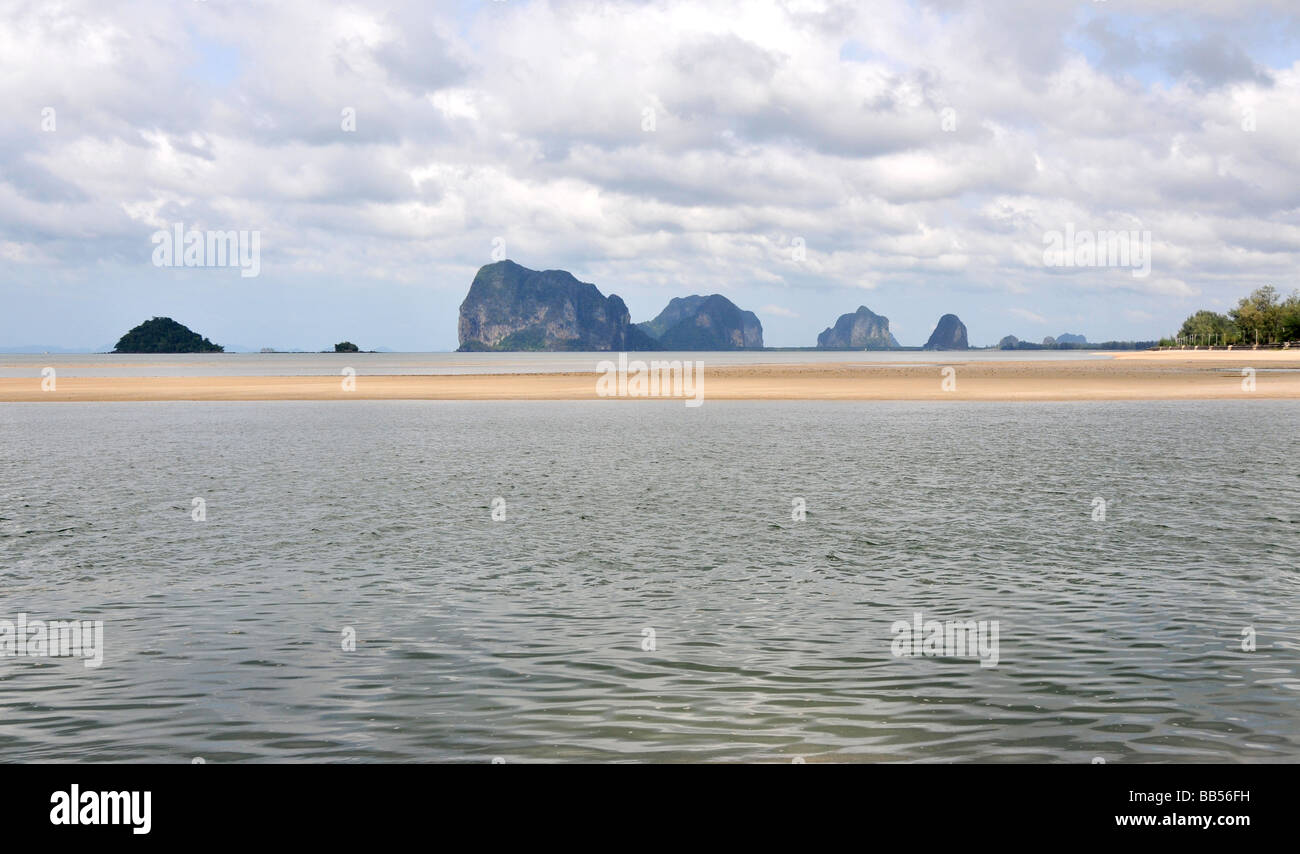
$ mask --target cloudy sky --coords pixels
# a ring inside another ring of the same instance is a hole
[[[1157,337],[1198,307],[1225,308],[1262,283],[1294,289],[1300,249],[1300,14],[1295,0],[1013,0],[610,2],[523,0],[368,2],[201,0],[0,0],[0,332],[0,344],[101,348],[150,315],[170,315],[226,346],[322,349],[346,337],[369,349],[454,350],[458,307],[476,271],[502,242],[507,257],[534,269],[560,268],[625,299],[636,321],[650,319],[675,295],[721,292],[761,317],[769,346],[813,345],[818,332],[861,304],[887,316],[903,345],[921,345],[943,312],[959,314],[975,344],[1076,332],[1095,340]],[[189,228],[260,232],[260,276],[242,278],[238,269],[154,267],[152,233],[179,221]],[[1066,229],[1150,231],[1152,270],[1045,265],[1045,234]]]

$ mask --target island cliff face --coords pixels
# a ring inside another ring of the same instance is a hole
[[[630,315],[622,299],[615,295],[605,296],[592,284],[580,282],[568,272],[555,270],[533,271],[506,259],[480,268],[460,309],[458,328],[460,351],[561,350],[595,351],[660,349],[656,343],[630,322]]]
[[[935,329],[923,349],[930,350],[964,350],[969,348],[966,327],[955,314],[945,314],[940,319]]]
[[[864,306],[860,306],[855,313],[844,314],[839,317],[834,326],[826,329],[818,337],[816,346],[820,349],[879,349],[898,348],[899,344],[890,331],[888,318],[874,314]]]
[[[668,305],[654,320],[638,324],[641,330],[656,340],[662,348],[670,350],[718,350],[761,349],[763,345],[761,323],[753,312],[742,310],[724,296],[716,294],[707,296],[696,295],[673,298]]]

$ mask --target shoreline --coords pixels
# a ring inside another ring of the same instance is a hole
[[[914,363],[830,362],[709,366],[704,353],[703,400],[902,400],[997,401],[1300,399],[1300,351],[1242,351],[1143,351],[1108,353],[1106,359],[999,361],[967,361],[960,352],[932,353]],[[668,400],[673,398],[601,398],[596,391],[597,372],[581,373],[528,373],[405,375],[356,375],[354,391],[345,391],[339,375],[140,377],[57,377],[55,390],[42,391],[42,377],[0,378],[0,402],[79,402],[350,400]],[[942,370],[952,368],[955,388],[944,390]],[[1248,391],[1243,380],[1247,368],[1254,368],[1254,391]]]

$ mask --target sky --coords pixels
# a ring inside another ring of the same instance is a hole
[[[1079,332],[1092,340],[1158,338],[1199,308],[1225,309],[1262,284],[1292,291],[1300,258],[1300,5],[1291,0],[1022,0],[575,2],[569,0],[359,3],[217,0],[0,0],[0,337],[0,347],[34,345],[101,350],[149,316],[170,316],[229,348],[325,349],[346,338],[366,349],[454,350],[458,309],[478,268],[502,255],[532,269],[562,269],[626,300],[634,321],[650,320],[676,295],[721,293],[760,317],[768,346],[808,346],[841,315],[863,305],[887,317],[902,345],[923,345],[942,313],[957,313],[975,345]],[[158,266],[154,234],[181,222],[186,230],[257,232],[258,276],[230,266]],[[1149,272],[1118,264],[1054,265],[1044,249],[1065,232],[1150,235]]]

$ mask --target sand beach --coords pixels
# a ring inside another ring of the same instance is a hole
[[[703,400],[895,400],[1018,401],[1235,399],[1300,399],[1300,350],[1119,352],[1100,358],[1069,360],[969,360],[960,353],[917,353],[918,358],[905,364],[845,362],[708,366],[708,354],[703,354]],[[42,377],[0,378],[0,402],[41,401],[432,400],[598,400],[597,373],[511,373],[464,375],[358,375],[351,390],[339,376],[217,376],[59,377],[53,390],[42,390]],[[649,361],[654,354],[632,354]],[[645,400],[618,396],[609,400]]]

